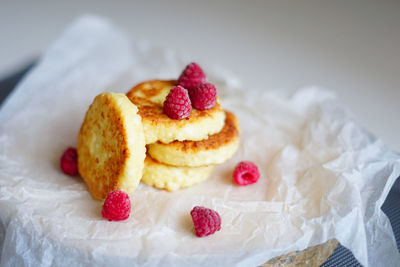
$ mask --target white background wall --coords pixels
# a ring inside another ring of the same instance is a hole
[[[230,1],[226,0],[212,1],[112,1],[0,1],[0,79],[32,59],[40,55],[73,19],[88,12],[107,16],[137,40],[147,40],[155,45],[171,48],[184,58],[197,61],[206,65],[217,65],[229,70],[238,76],[249,89],[260,90],[280,89],[291,92],[300,87],[311,85],[316,85],[334,90],[345,104],[350,108],[367,128],[382,139],[390,148],[400,151],[400,1],[288,1],[284,0],[270,1]]]

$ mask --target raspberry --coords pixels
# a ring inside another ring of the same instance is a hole
[[[207,236],[212,234],[221,229],[221,219],[219,214],[215,211],[204,207],[196,206],[191,210],[190,214],[191,214],[195,229],[196,235],[199,237]]]
[[[131,209],[131,203],[128,194],[120,190],[109,192],[106,199],[103,205],[102,212],[102,216],[110,221],[118,221],[125,220],[129,217]]]
[[[180,86],[176,86],[171,89],[171,90],[167,96],[165,101],[164,102],[164,111],[168,116],[169,117],[173,119],[181,119],[185,118],[189,116],[191,111],[191,104],[188,93],[186,89]]]
[[[77,155],[77,151],[75,148],[69,147],[69,148],[65,150],[61,157],[60,162],[60,167],[63,172],[68,175],[73,176],[78,175],[78,171],[77,160],[78,156]]]
[[[181,74],[178,80],[178,85],[179,85],[189,90],[193,88],[197,85],[206,82],[206,76],[203,71],[199,65],[193,62],[186,66],[186,67],[182,73]]]
[[[243,161],[239,163],[238,163],[235,169],[233,174],[233,178],[236,184],[242,186],[251,184],[255,183],[259,179],[260,175],[258,168],[255,164],[249,161]]]
[[[215,86],[213,84],[209,83],[202,83],[190,90],[188,90],[189,94],[192,104],[193,107],[199,110],[206,110],[212,108],[216,104],[217,90]]]

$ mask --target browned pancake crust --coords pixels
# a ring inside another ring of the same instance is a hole
[[[225,123],[224,127],[219,133],[209,136],[209,138],[201,141],[175,141],[167,145],[170,146],[174,146],[177,150],[186,151],[192,151],[192,153],[196,153],[197,151],[212,150],[217,149],[220,147],[230,143],[238,138],[239,138],[240,133],[238,121],[235,115],[229,111],[225,111],[226,116]]]
[[[215,134],[211,135],[206,139],[199,141],[175,141],[166,144],[161,142],[158,142],[148,145],[148,153],[155,159],[162,163],[177,166],[196,167],[200,166],[221,164],[233,156],[239,145],[239,140],[240,130],[238,121],[235,115],[231,112],[226,111],[224,112],[225,118],[224,126],[221,131]]]
[[[78,166],[79,172],[88,186],[90,191],[94,197],[101,199],[105,198],[109,192],[119,189],[123,189],[129,193],[139,184],[140,177],[134,178],[135,174],[132,175],[132,168],[138,167],[133,162],[139,161],[140,158],[144,159],[145,153],[143,129],[141,128],[140,117],[136,115],[136,109],[126,97],[122,94],[113,97],[108,93],[98,95],[90,106],[87,112],[79,133],[77,150],[78,154]],[[132,140],[132,127],[139,127],[135,124],[140,124],[141,138],[136,140],[134,149],[128,140]],[[137,119],[130,117],[128,121],[124,115],[132,113]],[[117,97],[125,97],[125,102],[121,101],[117,104]],[[141,169],[133,170],[134,173],[138,173],[137,176],[141,176]],[[124,105],[129,105],[129,110],[123,110]],[[144,164],[139,162],[139,166]]]
[[[100,123],[95,116],[87,116],[82,125],[80,131],[78,138],[78,150],[79,158],[86,160],[84,161],[79,161],[79,172],[88,185],[91,192],[95,197],[102,199],[106,197],[106,192],[115,191],[118,187],[118,179],[115,179],[120,173],[125,162],[126,154],[128,152],[126,140],[126,132],[120,120],[113,115],[117,113],[110,104],[110,100],[106,97],[103,104],[115,112],[101,113],[102,120],[103,119],[107,118],[107,120],[114,121],[114,129],[108,133],[105,129],[101,129]],[[99,163],[99,155],[91,155],[90,148],[86,143],[85,139],[96,138],[92,136],[94,131],[101,131],[101,134],[105,141],[107,135],[113,136],[114,144],[106,142],[102,142],[101,147],[106,151],[110,151],[121,150],[120,153],[114,153],[116,156],[108,158],[106,163],[104,164],[108,166],[106,173],[102,168],[92,168]]]

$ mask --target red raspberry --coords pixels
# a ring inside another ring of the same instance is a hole
[[[219,214],[215,211],[204,207],[196,206],[191,210],[190,214],[191,214],[195,229],[196,235],[199,237],[207,236],[212,234],[221,229],[221,219]]]
[[[77,158],[78,158],[77,151],[75,148],[69,147],[69,148],[65,150],[61,157],[60,162],[60,167],[63,172],[68,175],[73,176],[78,175],[78,171]]]
[[[197,85],[206,82],[206,76],[203,71],[199,65],[193,62],[186,66],[186,67],[180,76],[177,83],[184,88],[189,90],[193,88]]]
[[[260,174],[257,166],[253,163],[249,161],[243,161],[236,165],[233,175],[233,178],[236,184],[242,186],[252,184],[258,181]]]
[[[217,90],[215,86],[213,84],[209,83],[202,83],[190,90],[188,90],[189,94],[192,104],[193,107],[199,110],[206,110],[211,108],[215,106],[217,98]]]
[[[191,111],[191,104],[188,93],[186,89],[180,86],[176,86],[171,89],[171,90],[167,96],[165,101],[164,102],[164,111],[168,116],[169,117],[173,119],[181,119],[185,118],[189,116]]]
[[[120,190],[109,192],[106,199],[103,205],[102,212],[102,216],[110,221],[118,221],[125,220],[129,217],[131,209],[131,203],[128,194]]]

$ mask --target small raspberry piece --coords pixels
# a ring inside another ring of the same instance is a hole
[[[66,174],[71,176],[75,176],[78,175],[78,171],[77,158],[78,158],[77,151],[75,148],[69,147],[69,148],[65,150],[61,157],[60,162],[60,167],[62,171]]]
[[[233,174],[233,178],[236,184],[242,186],[252,184],[258,181],[260,174],[257,166],[253,163],[249,161],[243,161],[239,163],[238,163],[235,169]]]
[[[129,217],[131,209],[131,203],[128,194],[120,190],[109,192],[102,208],[102,216],[110,221],[118,221],[125,220]]]
[[[203,71],[199,65],[193,62],[186,66],[186,67],[180,76],[177,83],[184,88],[189,90],[193,88],[197,85],[206,82],[206,76]]]
[[[192,209],[190,213],[194,224],[196,235],[199,237],[207,236],[212,234],[221,229],[221,219],[219,214],[215,211],[204,207],[197,206]]]
[[[202,83],[190,90],[188,90],[191,101],[193,107],[199,110],[206,110],[211,108],[215,106],[217,98],[217,90],[215,86],[213,84],[209,83]]]
[[[186,89],[180,86],[176,86],[171,89],[171,90],[167,96],[165,101],[164,102],[164,111],[168,116],[169,117],[173,119],[181,119],[185,118],[189,116],[191,111],[191,104],[190,99],[188,93]]]

